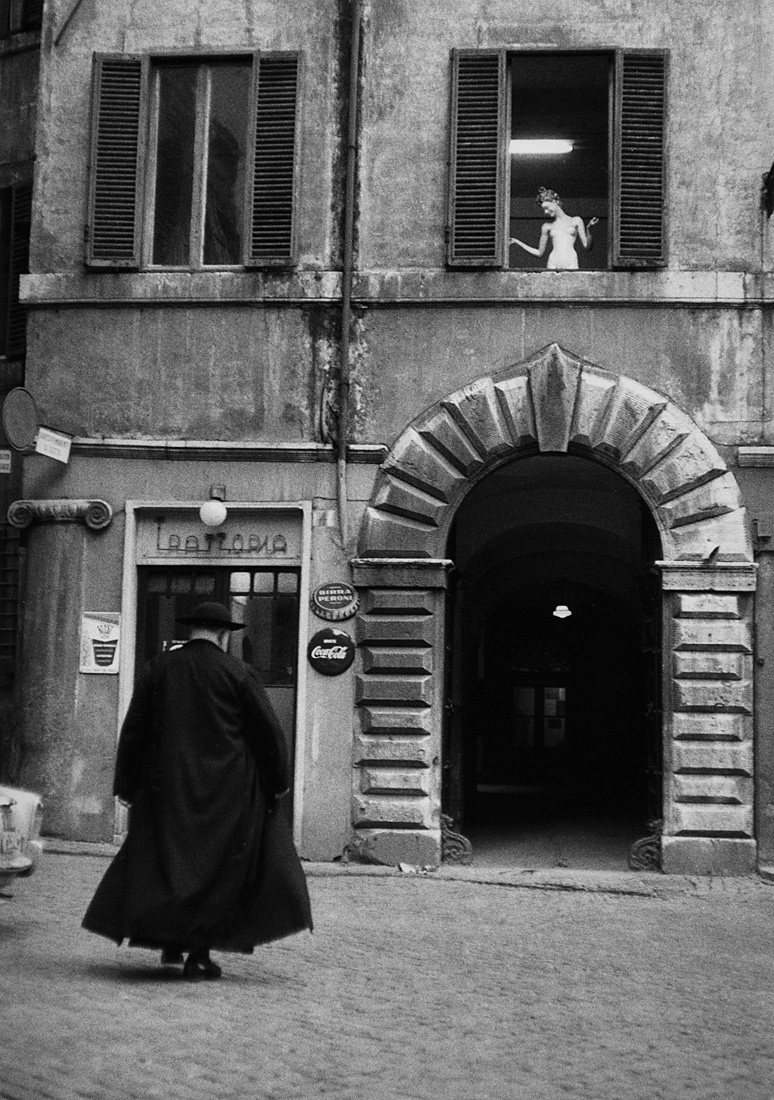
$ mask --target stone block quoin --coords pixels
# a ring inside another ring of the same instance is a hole
[[[670,686],[672,698],[665,832],[669,836],[751,839],[753,835],[753,654],[752,591],[700,592],[694,587],[702,583],[701,569],[677,571],[695,588],[691,591],[671,591],[668,606],[671,610],[670,649],[666,656],[670,669]],[[741,567],[730,576],[747,576],[749,586],[754,585],[754,569]],[[673,573],[665,583],[668,590],[681,579]]]
[[[426,560],[414,566],[405,562],[362,563],[356,571],[375,584],[363,588],[355,632],[358,647],[355,684],[355,734],[353,742],[353,850],[358,857],[378,862],[405,862],[412,859],[434,866],[440,859],[440,817],[439,754],[442,699],[439,649],[446,568],[428,570]]]

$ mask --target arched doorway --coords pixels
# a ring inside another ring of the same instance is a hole
[[[379,472],[361,528],[352,579],[363,595],[358,613],[352,852],[362,858],[387,863],[437,864],[446,845],[442,827],[442,774],[450,756],[442,740],[449,700],[446,684],[451,623],[446,612],[450,579],[449,536],[460,508],[479,483],[513,460],[556,456],[584,459],[608,468],[630,485],[643,502],[660,541],[662,558],[656,562],[662,589],[658,638],[664,670],[660,728],[663,830],[659,847],[665,871],[740,873],[755,866],[753,830],[753,670],[752,631],[755,572],[750,533],[735,477],[699,427],[666,397],[629,378],[610,373],[552,344],[522,363],[481,378],[423,411],[397,438]]]
[[[528,457],[497,468],[472,489],[457,511],[448,542],[448,556],[455,564],[449,609],[453,624],[447,679],[450,698],[444,734],[443,810],[472,842],[477,865],[606,868],[625,867],[632,844],[649,832],[649,822],[661,816],[661,773],[659,579],[652,563],[661,558],[659,534],[639,493],[617,473],[589,458],[557,454]]]

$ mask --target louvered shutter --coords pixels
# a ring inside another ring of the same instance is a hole
[[[137,269],[140,265],[140,216],[144,158],[147,87],[146,62],[139,56],[95,56],[94,69],[89,207],[87,234],[86,262],[88,266]]]
[[[24,0],[22,11],[22,30],[26,31],[31,30],[39,29],[42,23],[43,7],[43,0]]]
[[[510,128],[506,51],[454,51],[452,55],[452,72],[448,210],[449,216],[447,262],[453,266],[502,266],[505,262],[505,233],[507,218],[507,154]]]
[[[295,255],[295,217],[298,123],[297,119],[300,60],[298,53],[262,54],[255,59],[248,195],[248,214],[245,265],[255,267],[287,266],[293,263]]]
[[[665,265],[666,259],[665,194],[666,83],[667,55],[660,51],[624,51],[617,56],[616,73],[615,137],[615,171],[613,205],[613,265],[621,267],[652,267]]]
[[[7,344],[7,354],[9,358],[23,357],[26,347],[26,309],[19,303],[19,280],[21,275],[29,272],[29,252],[31,219],[32,185],[21,185],[13,188],[11,207],[9,281]]]

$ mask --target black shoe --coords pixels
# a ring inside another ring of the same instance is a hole
[[[184,957],[182,952],[174,948],[164,948],[161,953],[160,965],[184,965]]]
[[[193,980],[206,979],[213,980],[218,979],[223,975],[220,967],[210,959],[208,951],[202,952],[191,952],[184,963],[183,976],[186,980]]]

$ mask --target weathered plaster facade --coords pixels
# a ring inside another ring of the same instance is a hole
[[[39,67],[40,31],[21,27],[21,5],[16,4],[0,39],[0,211],[0,300],[0,408],[8,391],[24,383],[24,349],[9,338],[11,316],[19,317],[17,277],[7,278],[16,266],[23,267],[24,244],[29,235],[12,231],[14,195],[24,194],[26,209],[33,176]],[[17,652],[19,559],[17,533],[0,519],[0,728],[16,732],[18,715],[15,704],[14,671]],[[11,471],[0,474],[0,516],[21,492],[21,460],[8,449],[4,428],[0,423],[0,448]],[[11,755],[14,736],[9,734],[4,740],[0,737],[0,771],[15,765]]]
[[[296,834],[304,857],[333,860],[346,849],[365,859],[432,864],[440,859],[448,618],[449,533],[461,502],[489,473],[526,456],[578,454],[615,472],[639,495],[661,538],[662,619],[663,857],[665,869],[729,874],[774,861],[774,647],[769,543],[773,537],[774,416],[771,399],[774,245],[759,191],[774,154],[774,33],[764,0],[738,6],[731,26],[722,0],[378,1],[312,0],[214,5],[198,0],[117,0],[109,5],[83,4],[65,28],[66,3],[48,3],[40,77],[31,270],[21,287],[28,310],[27,383],[45,423],[75,437],[69,466],[34,454],[24,458],[23,500],[105,500],[115,518],[103,532],[40,514],[26,530],[24,617],[21,636],[22,730],[14,749],[23,782],[43,788],[51,832],[92,841],[114,836],[111,758],[135,668],[124,664],[119,678],[80,675],[73,650],[83,610],[120,610],[125,624],[136,624],[133,548],[126,534],[135,501],[193,505],[221,483],[231,504],[308,507],[310,536],[300,568],[306,591],[330,579],[352,582],[360,592],[356,665],[335,679],[304,670],[296,728]],[[446,264],[450,52],[454,49],[553,52],[664,50],[669,54],[666,142],[666,266],[651,270],[540,271],[453,269]],[[84,264],[93,54],[225,56],[255,50],[300,52],[295,262],[285,269],[88,270]],[[351,302],[346,539],[340,537],[341,464],[336,465],[335,416],[344,296]],[[360,15],[355,191],[348,207],[345,184],[351,24]],[[346,215],[353,214],[352,282],[346,287]],[[302,619],[299,660],[319,623],[310,613]]]

